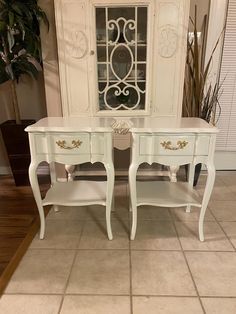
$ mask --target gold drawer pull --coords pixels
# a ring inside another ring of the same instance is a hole
[[[177,147],[173,147],[172,144],[172,142],[170,141],[165,141],[160,144],[165,148],[163,149],[170,150],[175,150],[184,149],[184,146],[185,148],[188,144],[188,142],[186,141],[178,141],[177,143]]]
[[[66,141],[64,140],[62,141],[57,141],[56,144],[62,149],[73,150],[71,149],[79,148],[82,144],[83,142],[79,140],[74,140],[70,143],[72,143],[72,146],[67,146]]]

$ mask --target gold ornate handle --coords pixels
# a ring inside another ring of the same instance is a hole
[[[79,140],[74,140],[70,143],[72,143],[72,146],[67,146],[66,141],[64,140],[62,141],[57,141],[56,144],[62,149],[73,150],[71,149],[79,148],[82,144],[83,142]]]
[[[176,146],[172,146],[172,142],[170,141],[165,141],[160,144],[165,148],[163,149],[170,150],[177,150],[184,149],[188,144],[188,142],[186,141],[178,141],[177,144],[177,148]]]

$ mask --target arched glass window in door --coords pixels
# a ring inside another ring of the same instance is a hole
[[[142,110],[146,109],[147,70],[147,22],[148,8],[145,6],[135,6],[127,7],[96,7],[96,38],[97,60],[98,93],[99,105],[99,110],[109,110],[114,111],[121,110],[125,111]]]

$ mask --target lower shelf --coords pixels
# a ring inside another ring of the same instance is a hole
[[[201,207],[201,203],[199,202],[199,198],[196,192],[186,183],[179,182],[175,183],[162,181],[150,181],[146,182],[137,182],[137,206],[144,205],[149,205],[165,207],[179,207],[189,205],[199,207]]]
[[[56,182],[48,191],[43,201],[43,206],[50,205],[78,206],[83,206],[96,204],[101,205],[106,205],[106,192],[107,182],[87,181],[73,181],[69,182]]]

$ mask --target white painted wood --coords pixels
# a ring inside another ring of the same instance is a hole
[[[201,207],[201,203],[199,203],[198,196],[197,192],[191,188],[188,183],[184,183],[180,182],[176,183],[170,183],[166,181],[149,181],[145,182],[136,182],[137,188],[137,206],[146,205],[165,207],[181,207],[190,204],[197,207]]]
[[[70,182],[65,182],[61,183],[59,182],[55,183],[51,189],[49,189],[43,201],[43,206],[57,204],[55,205],[70,206],[84,206],[96,204],[106,206],[106,190],[107,182],[83,181],[72,181]]]
[[[60,81],[62,102],[63,116],[90,116],[90,106],[89,93],[90,93],[88,84],[89,76],[89,67],[88,60],[90,56],[89,33],[88,6],[88,1],[84,0],[60,0],[54,1],[55,5],[55,9],[58,51],[59,63]]]
[[[192,155],[194,150],[195,140],[195,136],[191,135],[175,135],[165,134],[165,135],[158,136],[160,135],[150,137],[149,135],[140,136],[140,155],[169,155],[169,150],[172,150],[172,155]],[[183,145],[183,149],[177,149],[181,146],[178,145]]]
[[[136,163],[132,161],[132,162],[129,168],[129,181],[130,199],[130,210],[132,213],[132,221],[131,234],[130,239],[133,240],[134,240],[136,232],[137,224],[137,207],[136,194],[137,196],[136,187],[136,177],[138,166],[139,166],[138,163]]]
[[[150,117],[143,118],[132,118],[129,120],[133,123],[133,127],[131,127],[130,132],[137,133],[157,133],[161,135],[163,133],[173,133],[174,136],[178,134],[182,136],[186,134],[196,133],[200,135],[203,133],[209,134],[212,133],[217,133],[218,129],[209,124],[205,121],[201,119],[197,118],[178,118]]]
[[[130,131],[132,135],[132,142],[131,163],[129,171],[130,200],[132,211],[132,217],[131,240],[135,238],[137,223],[137,205],[144,204],[155,204],[158,197],[157,205],[161,203],[167,206],[187,206],[188,211],[191,205],[197,205],[192,191],[193,173],[194,166],[198,163],[206,164],[209,174],[202,202],[198,203],[201,208],[199,223],[199,232],[200,240],[203,241],[203,222],[206,209],[213,187],[215,171],[213,162],[217,129],[198,118],[183,118],[179,121],[174,120],[170,124],[170,119],[150,118],[132,118]],[[43,238],[45,230],[45,220],[42,206],[49,202],[56,205],[67,204],[87,204],[80,196],[78,187],[79,183],[73,182],[68,182],[65,188],[56,181],[52,187],[44,203],[42,203],[38,185],[36,173],[37,165],[42,161],[54,162],[55,161],[70,165],[74,165],[86,162],[103,162],[107,174],[106,195],[105,201],[107,230],[109,239],[113,239],[110,222],[110,215],[113,196],[114,178],[112,125],[115,120],[110,118],[71,118],[49,118],[43,119],[26,129],[29,135],[31,155],[30,180],[39,212],[41,224],[40,238]],[[137,168],[144,162],[151,164],[155,162],[169,166],[175,174],[178,166],[191,163],[189,181],[184,188],[178,183],[166,182],[157,189],[149,187],[138,190],[144,193],[139,196],[136,185]],[[163,137],[176,140],[177,146],[163,146],[166,152],[162,154],[159,150],[153,149],[153,145],[145,145],[145,151],[142,147],[146,141],[151,143]],[[69,147],[64,143],[60,149],[55,149],[55,140],[60,139],[69,139],[69,142],[82,138],[87,146],[85,150],[80,151],[78,147]],[[89,188],[81,189],[82,196],[93,204],[96,200],[90,194]],[[179,139],[182,144],[183,139],[191,143],[191,150],[184,151],[186,145],[178,144]],[[64,191],[69,195],[69,200],[63,195]],[[202,145],[209,146],[203,149]],[[176,151],[182,152],[176,155]],[[137,196],[143,201],[137,200]],[[180,197],[179,201],[175,200]],[[166,183],[169,187],[165,187]]]
[[[110,216],[113,196],[114,182],[114,174],[112,136],[112,128],[106,125],[103,119],[92,121],[84,119],[63,118],[48,118],[41,120],[25,130],[29,133],[31,160],[29,171],[30,181],[38,209],[40,218],[40,239],[44,239],[45,229],[45,220],[43,206],[51,204],[57,211],[59,205],[77,206],[81,205],[98,204],[106,206],[106,219],[108,238],[112,240],[112,234]],[[43,201],[41,197],[36,172],[38,164],[43,161],[47,161],[48,163],[59,162],[65,164],[69,173],[68,178],[68,182],[57,182],[54,173],[52,173],[52,185]],[[103,163],[106,170],[107,178],[107,182],[96,182],[90,181],[86,182],[78,181],[73,181],[73,171],[76,165],[85,162],[99,162]],[[87,124],[82,121],[86,120]]]
[[[148,18],[147,37],[146,106],[145,110],[119,110],[118,116],[142,116],[147,115],[161,117],[180,117],[182,109],[182,97],[185,61],[186,43],[189,13],[189,6],[190,0],[148,0],[146,1],[134,0],[127,1],[123,0],[108,1],[100,0],[59,0],[55,2],[55,11],[57,31],[61,89],[64,116],[115,116],[118,112],[111,110],[106,110],[98,111],[98,90],[96,39],[95,16],[95,7],[113,7],[148,6]]]
[[[132,159],[129,170],[130,199],[132,214],[131,240],[134,240],[137,226],[137,206],[142,205],[148,205],[172,207],[187,206],[187,212],[189,212],[191,206],[195,206],[200,207],[199,230],[199,237],[202,242],[204,240],[203,225],[204,217],[213,187],[215,176],[215,170],[213,161],[214,157],[216,134],[218,130],[210,126],[204,121],[200,119],[182,119],[176,124],[162,124],[158,125],[155,118],[148,118],[144,119],[137,119],[135,124],[133,120],[134,125],[131,129],[132,135]],[[171,182],[136,182],[137,170],[139,165],[144,162],[151,164],[155,162],[170,166],[170,174],[172,171],[172,181],[176,181],[176,168],[181,165],[188,164],[190,165],[188,182],[184,184]],[[194,168],[197,163],[201,163],[206,165],[208,172],[208,178],[202,201],[199,201],[196,194],[193,189]],[[167,151],[164,154],[151,143],[159,144],[158,139],[164,135],[171,139],[176,138],[178,144],[178,138],[191,141],[191,149],[187,150],[186,154],[184,150],[186,146],[177,145],[174,149],[169,149],[169,144],[163,148]],[[207,145],[203,149],[200,145]]]
[[[181,117],[182,113],[182,103],[183,87],[185,63],[187,36],[187,32],[189,20],[189,9],[190,1],[186,0],[161,0],[156,2],[155,17],[154,40],[155,44],[154,49],[153,80],[153,89],[152,102],[153,110],[152,115],[162,117],[166,116]]]
[[[199,235],[200,241],[204,241],[204,237],[203,226],[205,214],[208,204],[213,188],[215,179],[215,175],[214,156],[216,140],[216,136],[212,135],[211,137],[209,150],[209,154],[207,162],[205,164],[207,168],[208,175],[204,193],[202,201],[202,203],[199,220]]]
[[[85,117],[49,117],[40,120],[36,123],[26,128],[27,132],[45,133],[51,131],[52,133],[57,132],[61,132],[63,129],[63,133],[72,132],[113,132],[111,125],[114,120],[113,118],[107,118]],[[46,134],[41,134],[44,136]]]
[[[130,128],[130,132],[141,133],[174,133],[178,134],[189,133],[196,133],[202,135],[202,133],[210,134],[218,132],[218,129],[209,124],[204,120],[197,118],[170,118],[146,117],[134,118],[130,117],[133,126]],[[111,125],[115,122],[114,118],[110,117],[99,118],[97,117],[52,117],[39,120],[36,124],[31,125],[26,128],[26,132],[34,132],[39,135],[42,131],[42,136],[46,136],[43,133],[51,131],[54,132],[61,132],[62,128],[64,133],[71,132],[113,132]],[[118,115],[115,119],[119,119]]]
[[[37,174],[36,172],[38,164],[31,161],[31,163],[29,169],[29,178],[33,193],[37,206],[39,214],[40,220],[40,227],[39,238],[42,239],[44,238],[45,230],[45,219],[44,212],[42,204],[41,196],[38,183]]]

